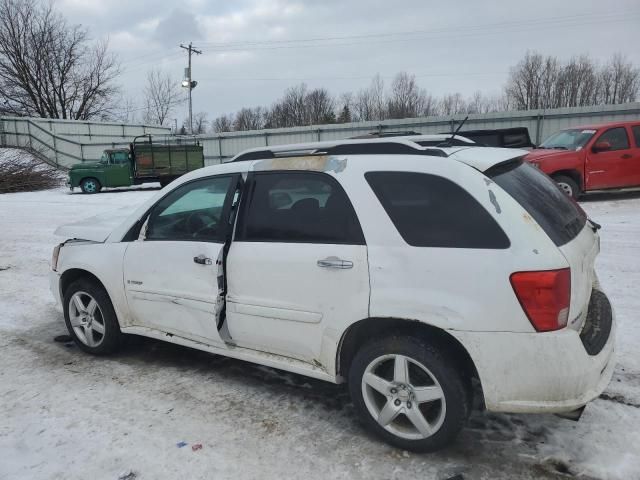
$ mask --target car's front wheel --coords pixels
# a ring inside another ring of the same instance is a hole
[[[572,178],[562,175],[558,175],[553,177],[553,179],[564,192],[572,198],[577,199],[580,194],[580,190],[578,185]]]
[[[81,181],[80,186],[83,193],[89,194],[98,193],[102,187],[100,183],[97,179],[93,178],[86,178]]]
[[[78,347],[87,352],[98,355],[108,354],[117,350],[122,342],[122,335],[112,303],[105,289],[94,281],[87,279],[80,279],[71,283],[65,291],[63,300],[65,321],[68,330]]]
[[[401,336],[382,339],[368,344],[358,351],[351,365],[349,375],[349,388],[354,405],[367,427],[390,444],[406,450],[425,452],[437,450],[445,446],[455,438],[467,420],[471,407],[471,396],[468,383],[454,363],[437,348],[417,338]]]

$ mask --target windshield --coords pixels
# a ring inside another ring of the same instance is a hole
[[[557,132],[544,141],[538,148],[574,150],[580,150],[592,137],[596,131],[592,129],[569,129]]]

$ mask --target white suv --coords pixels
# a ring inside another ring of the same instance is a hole
[[[347,381],[354,404],[365,424],[388,442],[405,450],[424,451],[438,449],[456,436],[469,414],[475,390],[488,410],[506,412],[573,412],[601,393],[612,376],[615,324],[610,304],[598,286],[593,264],[599,249],[598,226],[544,174],[520,159],[526,151],[473,147],[426,148],[404,138],[334,142],[255,149],[239,155],[231,162],[194,171],[174,182],[124,220],[112,216],[58,228],[57,233],[70,239],[54,249],[50,287],[64,311],[67,328],[81,349],[100,355],[115,351],[125,334],[142,335],[337,383]]]

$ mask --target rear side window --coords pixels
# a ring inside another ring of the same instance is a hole
[[[271,172],[267,173],[255,173],[252,181],[251,196],[242,216],[236,235],[237,241],[300,243],[344,244],[364,245],[364,237],[354,210],[344,191],[337,181],[327,174],[315,172]]]
[[[367,172],[365,177],[401,236],[410,246],[425,247],[491,249],[507,249],[511,243],[498,224],[479,202],[464,189],[455,183],[443,177],[428,174],[408,172]]]
[[[489,177],[514,198],[535,220],[557,246],[564,245],[576,237],[584,227],[587,217],[581,207],[567,195],[546,175],[528,163],[520,160],[494,167],[485,173]]]

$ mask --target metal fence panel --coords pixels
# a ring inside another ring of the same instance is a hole
[[[171,132],[168,128],[156,126],[15,117],[0,117],[2,146],[16,146],[26,148],[38,144],[50,161],[67,167],[77,162],[98,159],[105,148],[126,147],[135,136],[148,134],[166,136]],[[408,130],[426,134],[450,132],[465,117],[464,113],[451,116],[430,117],[325,125],[320,125],[241,132],[233,132],[197,136],[203,147],[206,166],[226,161],[246,149],[265,146],[342,139],[378,131],[391,131]],[[627,104],[526,111],[503,112],[470,115],[463,130],[527,127],[534,142],[539,143],[553,133],[563,128],[587,124],[629,120],[640,120],[640,102]]]

